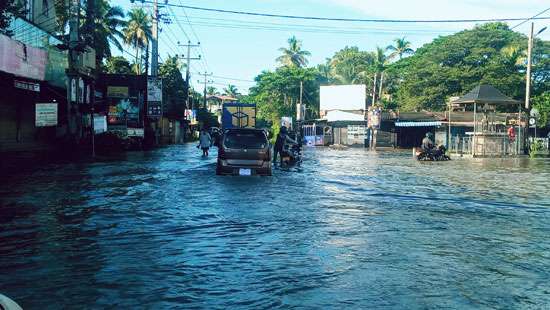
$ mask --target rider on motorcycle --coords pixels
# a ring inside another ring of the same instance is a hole
[[[297,144],[297,142],[288,136],[288,131],[286,126],[282,126],[280,129],[279,133],[277,136],[276,141],[274,147],[274,155],[273,162],[275,163],[277,160],[277,155],[281,156],[280,157],[280,163],[282,166],[283,162],[283,153],[284,145],[287,143],[293,144]]]
[[[431,135],[432,135],[429,131],[425,136],[422,141],[422,150],[426,152],[431,152],[434,148],[434,144],[432,140],[431,139]]]

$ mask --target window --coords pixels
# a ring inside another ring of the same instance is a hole
[[[248,131],[244,132],[230,131],[225,135],[224,144],[227,148],[243,149],[241,148],[254,149],[259,149],[267,147],[267,139],[264,133],[260,131]]]

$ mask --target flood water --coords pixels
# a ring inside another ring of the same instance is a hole
[[[25,309],[100,308],[146,309],[267,309],[275,308],[340,309],[404,308],[409,309],[522,308],[541,309],[550,307],[550,160],[458,160],[436,163],[415,162],[409,152],[372,152],[362,149],[306,149],[302,169],[289,171],[274,170],[274,177],[215,177],[215,158],[202,159],[193,144],[146,152],[138,152],[92,162],[47,164],[13,175],[4,175],[0,187],[0,292],[14,299]]]

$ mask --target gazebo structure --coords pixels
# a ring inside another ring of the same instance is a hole
[[[474,157],[497,157],[515,155],[521,154],[523,150],[521,119],[521,112],[522,102],[508,97],[491,85],[479,85],[463,96],[456,100],[451,102],[451,106],[473,106],[474,118],[474,123],[473,132],[467,132],[462,144],[462,154]],[[497,120],[496,115],[497,106],[511,106],[509,105],[518,106],[518,112],[517,129],[518,134],[517,139],[510,138],[506,131],[506,124]],[[449,132],[450,130],[452,115],[452,107],[449,110]]]

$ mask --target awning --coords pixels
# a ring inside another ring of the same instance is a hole
[[[399,122],[399,121],[395,123],[396,128],[397,127],[434,127],[441,126],[441,122],[439,121],[423,121],[403,122]]]

